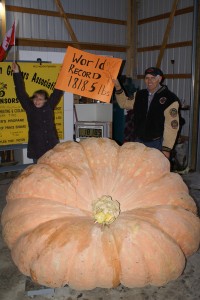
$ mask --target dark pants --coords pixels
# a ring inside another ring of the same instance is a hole
[[[141,143],[148,147],[153,148],[155,148],[161,151],[162,149],[162,144],[163,140],[164,139],[160,138],[150,141],[145,141],[141,139],[137,138],[136,137],[135,142],[137,142]]]

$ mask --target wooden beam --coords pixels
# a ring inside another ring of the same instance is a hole
[[[107,18],[97,17],[92,16],[75,14],[69,13],[65,13],[66,17],[69,19],[74,19],[78,20],[95,22],[113,24],[122,25],[126,26],[128,21],[124,20],[111,19]],[[30,14],[41,15],[47,16],[58,17],[60,18],[60,14],[59,12],[43,10],[16,6],[8,5],[6,5],[6,11],[17,12]]]
[[[183,41],[181,42],[174,43],[168,44],[167,43],[166,48],[174,48],[187,47],[192,46],[192,41]],[[137,49],[138,52],[146,52],[158,50],[161,48],[161,45],[154,45],[156,46],[142,47]]]
[[[155,16],[143,19],[141,19],[138,21],[138,25],[146,24],[148,23],[157,21],[165,19],[170,17],[170,13],[165,13],[163,14],[162,14]],[[194,6],[189,6],[191,7],[187,7],[182,9],[177,10],[176,9],[175,16],[191,13],[193,13],[194,10]]]
[[[56,48],[61,48],[65,49],[69,46],[73,46],[77,44],[70,41],[52,40],[35,39],[23,38],[16,38],[16,44],[17,46],[36,47]],[[80,45],[82,49],[89,50],[95,50],[113,52],[126,52],[128,47],[129,46],[124,45],[104,44],[81,42],[77,43]]]
[[[66,27],[68,31],[73,43],[77,43],[75,44],[77,48],[80,48],[80,46],[77,39],[75,34],[68,19],[65,14],[65,12],[63,8],[62,4],[60,0],[55,0],[55,2],[57,6],[60,13],[60,15],[63,19]]]
[[[190,79],[192,78],[192,74],[187,74],[184,73],[180,74],[164,74],[164,77],[167,79]],[[138,74],[137,79],[144,79],[144,75],[139,75]]]
[[[177,5],[179,1],[180,0],[174,0],[171,13],[170,14],[170,15],[167,26],[164,36],[162,44],[158,58],[156,66],[159,68],[161,64],[161,63],[164,53],[165,48],[167,44],[167,42],[169,35],[173,22],[174,17]]]

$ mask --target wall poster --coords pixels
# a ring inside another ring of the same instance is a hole
[[[24,111],[16,97],[12,73],[12,67],[11,69],[12,62],[0,62],[0,146],[27,143],[28,135],[28,125],[25,111]],[[46,90],[50,94],[51,94],[55,86],[57,78],[61,68],[61,64],[42,63],[42,64],[34,62],[19,62],[18,64],[23,74],[24,81],[26,88],[27,93],[31,96],[37,90],[42,89]],[[59,139],[64,139],[64,124],[63,101],[63,96],[55,110],[55,122],[59,137]]]

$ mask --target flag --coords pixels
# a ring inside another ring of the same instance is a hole
[[[14,22],[11,28],[7,31],[3,41],[0,47],[0,61],[3,61],[6,56],[8,49],[9,51],[10,46],[11,46],[15,45],[15,22]]]

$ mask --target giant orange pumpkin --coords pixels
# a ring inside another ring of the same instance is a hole
[[[76,289],[81,290],[92,289],[96,287],[110,288],[122,284],[128,287],[142,287],[149,284],[161,286],[181,275],[185,267],[186,257],[192,254],[198,249],[200,240],[200,223],[196,213],[196,206],[189,194],[187,188],[180,175],[170,172],[170,166],[168,161],[159,150],[148,148],[138,143],[127,143],[121,146],[109,139],[90,138],[78,143],[69,141],[58,145],[43,156],[36,165],[26,168],[10,187],[7,196],[7,204],[2,214],[3,236],[8,246],[11,250],[12,258],[19,269],[23,274],[31,276],[32,280],[40,284],[53,287],[60,287],[67,284]]]

